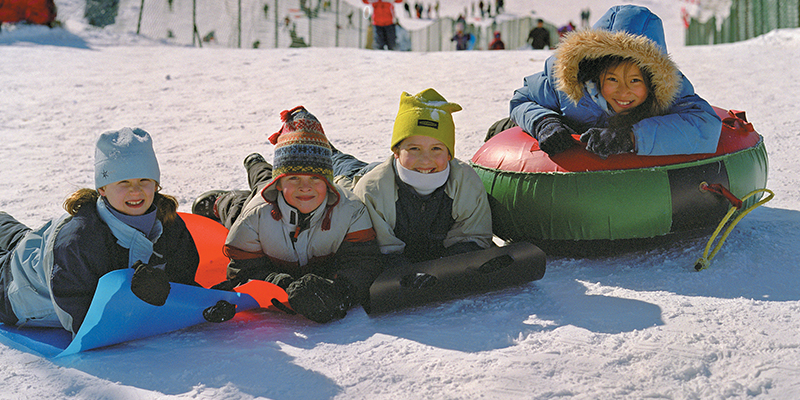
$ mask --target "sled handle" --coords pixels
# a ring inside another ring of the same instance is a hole
[[[760,193],[768,193],[768,196],[762,199],[753,205],[741,212],[730,224],[716,245],[713,251],[709,252],[714,241],[717,236],[733,214],[741,208],[741,204],[738,208],[735,206],[731,207],[727,213],[713,233],[706,246],[702,257],[698,259],[695,265],[695,270],[700,271],[707,268],[710,264],[711,260],[717,253],[732,230],[741,219],[751,211],[769,201],[774,197],[774,193],[770,190],[765,188],[755,190],[749,193],[740,200],[743,202],[754,195]]]

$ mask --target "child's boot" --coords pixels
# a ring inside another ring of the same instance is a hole
[[[219,222],[220,220],[217,210],[216,204],[219,197],[228,192],[224,190],[211,190],[200,195],[194,202],[192,206],[192,213],[194,214],[201,215]]]

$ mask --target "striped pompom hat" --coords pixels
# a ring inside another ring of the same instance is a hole
[[[273,164],[273,178],[262,191],[262,195],[267,202],[274,202],[277,198],[277,190],[274,185],[281,177],[289,175],[315,175],[325,179],[329,188],[328,206],[334,205],[339,201],[338,192],[333,185],[333,167],[331,146],[326,137],[320,122],[301,105],[292,109],[281,111],[281,117],[283,124],[280,130],[269,137],[269,141],[275,146]]]

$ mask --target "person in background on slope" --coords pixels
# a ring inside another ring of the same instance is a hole
[[[382,50],[385,48],[388,50],[394,50],[396,43],[395,21],[394,8],[394,3],[399,3],[403,0],[362,0],[364,4],[368,4],[372,5],[373,11],[372,19],[374,32],[374,37],[376,45],[375,48]]]
[[[454,158],[455,132],[452,113],[462,109],[458,104],[449,102],[433,89],[427,89],[413,96],[405,92],[401,95],[399,111],[395,120],[390,146],[392,153],[385,161],[368,164],[352,156],[335,150],[333,155],[335,180],[344,186],[349,187],[366,205],[376,233],[381,252],[386,255],[387,268],[489,248],[492,244],[492,222],[487,193],[477,173],[466,163]]]
[[[552,44],[549,31],[544,27],[544,21],[541,19],[537,19],[537,26],[530,31],[527,39],[527,43],[531,45],[533,49],[537,49],[552,48]]]
[[[495,31],[494,34],[494,40],[490,43],[489,50],[501,50],[505,49],[504,43],[501,38],[501,34],[499,31]]]
[[[525,77],[523,87],[516,90],[510,102],[510,118],[526,132],[538,140],[541,149],[552,156],[577,144],[571,135],[578,133],[588,150],[602,157],[635,151],[638,155],[658,155],[712,153],[716,151],[721,129],[721,121],[710,105],[696,94],[690,83],[668,56],[661,19],[644,7],[627,5],[613,7],[590,29],[569,34],[553,55],[545,61],[544,71]]]
[[[575,28],[576,28],[572,21],[569,21],[568,24],[561,26],[557,31],[559,35],[559,40],[562,40],[565,35],[576,30]]]
[[[171,196],[160,193],[160,172],[150,135],[142,129],[124,129],[102,133],[96,143],[95,164],[95,189],[80,189],[65,200],[64,207],[68,213],[34,231],[4,212],[0,212],[0,289],[3,293],[0,317],[5,325],[61,327],[76,334],[87,313],[100,277],[111,271],[135,267],[130,290],[140,298],[153,305],[164,305],[172,282],[193,285],[200,258],[190,233],[177,212],[178,202]]]
[[[581,10],[581,28],[587,28],[590,26],[589,19],[590,21],[591,10],[588,6],[587,8]]]
[[[57,13],[57,9],[53,0],[2,0],[0,3],[0,25],[3,23],[27,23],[54,27],[58,22],[56,21]]]
[[[456,42],[456,50],[468,50],[470,41],[472,36],[470,33],[465,33],[463,30],[463,25],[459,23],[457,26],[457,31],[455,35],[451,38],[451,42],[454,41]]]
[[[199,196],[192,212],[222,221],[230,229],[223,250],[230,259],[227,271],[227,280],[212,288],[230,290],[253,279],[265,280],[284,288],[289,296],[289,303],[296,312],[316,322],[323,323],[344,317],[348,309],[360,303],[368,308],[369,286],[383,270],[373,227],[365,206],[351,193],[333,184],[331,148],[318,119],[301,106],[281,113],[283,127],[268,139],[275,145],[274,168],[256,152],[245,159],[251,191],[211,191]]]

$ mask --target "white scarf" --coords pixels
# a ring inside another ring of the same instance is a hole
[[[449,176],[450,169],[449,162],[447,164],[445,170],[438,172],[425,174],[405,168],[401,164],[396,158],[395,160],[395,164],[398,175],[403,182],[411,186],[419,194],[424,196],[429,194],[446,183]]]

